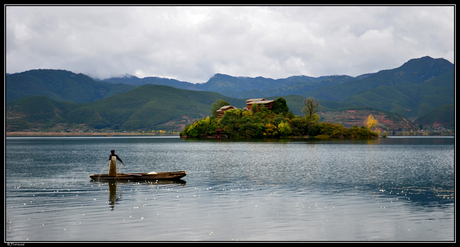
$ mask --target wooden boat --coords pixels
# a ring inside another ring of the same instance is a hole
[[[107,174],[92,174],[91,173],[90,178],[94,180],[176,180],[186,176],[186,172],[184,171],[177,171],[173,172],[161,172],[155,173],[157,172],[145,173],[118,173],[117,176],[110,176]]]

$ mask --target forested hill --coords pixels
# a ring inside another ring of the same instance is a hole
[[[323,87],[311,93],[311,96],[324,100],[339,101],[343,100],[347,97],[359,94],[365,91],[383,86],[396,86],[400,84],[408,82],[418,84],[422,83],[454,70],[454,65],[445,59],[434,59],[430,57],[423,57],[416,59],[412,59],[395,69],[383,70],[373,74],[370,74],[364,78],[352,80],[348,82],[333,86],[329,86]]]
[[[14,74],[8,74],[6,77],[6,101],[10,102],[26,96],[37,95],[47,96],[48,98],[59,101],[83,103],[84,102],[93,102],[112,95],[132,90],[135,86],[124,84],[118,84],[96,81],[89,77],[83,74],[76,74],[72,72],[63,70],[40,69],[38,70],[32,70]]]
[[[217,93],[185,90],[177,89],[169,86],[153,85],[144,85],[130,91],[111,96],[95,102],[83,103],[76,103],[55,101],[43,96],[28,96],[7,104],[7,131],[14,131],[48,129],[56,131],[61,131],[60,127],[78,125],[80,129],[102,129],[106,128],[114,130],[120,129],[133,131],[142,130],[179,130],[184,128],[186,124],[191,123],[195,120],[209,115],[209,110],[212,103],[219,99],[223,99],[238,107],[246,106],[244,101],[223,96]]]

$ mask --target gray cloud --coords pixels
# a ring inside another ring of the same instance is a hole
[[[358,75],[398,66],[412,58],[425,56],[442,57],[452,62],[454,58],[454,10],[453,6],[393,7],[389,6],[379,7],[358,6],[324,7],[309,6],[291,7],[216,7],[212,6],[168,7],[159,6],[137,7],[103,6],[93,7],[31,6],[6,6],[6,46],[7,72],[12,73],[39,68],[64,69],[100,78],[130,74],[138,76],[159,76],[194,82],[206,82],[214,73],[223,73],[238,76],[258,76],[281,78],[300,74],[314,76],[337,74]]]

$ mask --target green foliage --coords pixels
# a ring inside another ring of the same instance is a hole
[[[280,123],[279,123],[277,127],[278,131],[278,132],[282,137],[286,137],[291,133],[291,129],[288,123],[286,122],[282,122]]]
[[[231,117],[241,117],[243,114],[243,110],[241,109],[232,109],[234,110],[229,110],[224,113],[224,116]]]
[[[310,130],[309,134],[313,136],[328,136],[331,138],[368,138],[377,137],[378,134],[369,130],[363,126],[361,128],[354,126],[348,129],[339,124],[327,123],[319,123]]]
[[[255,113],[259,111],[259,107],[257,103],[253,103],[255,104],[252,104],[252,106],[251,110]]]
[[[274,101],[273,110],[274,113],[277,114],[281,113],[286,114],[289,112],[289,108],[287,104],[285,99],[281,97]]]
[[[297,136],[302,136],[306,134],[305,129],[306,131],[306,122],[304,118],[298,117],[294,117],[296,118],[292,118],[290,123],[292,135]]]

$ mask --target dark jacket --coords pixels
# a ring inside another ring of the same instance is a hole
[[[119,155],[114,154],[114,155],[110,154],[109,159],[110,161],[112,157],[113,156],[117,157],[115,158],[117,159],[121,162],[123,161],[117,156]]]

